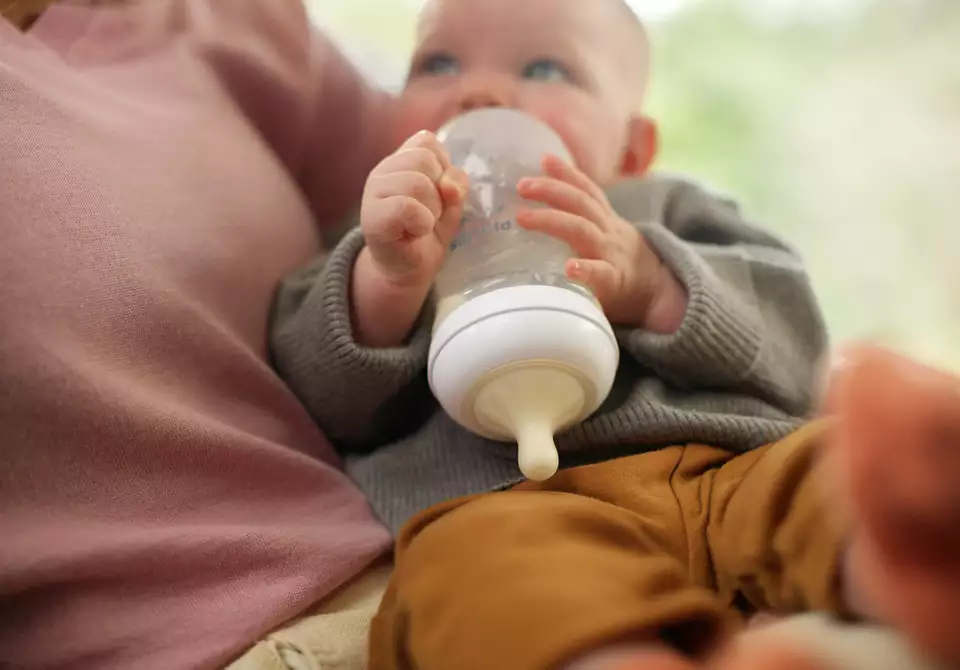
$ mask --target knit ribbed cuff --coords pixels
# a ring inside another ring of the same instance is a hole
[[[654,369],[663,379],[682,386],[736,383],[749,372],[760,350],[762,334],[762,320],[750,298],[752,291],[745,295],[742,286],[735,289],[724,283],[692,245],[680,239],[660,224],[647,224],[639,227],[642,234],[687,290],[688,308],[680,328],[674,334],[658,334],[639,329],[628,329],[619,333],[622,344],[639,362]]]
[[[317,333],[319,352],[330,361],[332,373],[340,375],[345,389],[351,389],[352,383],[359,383],[361,387],[379,384],[395,385],[410,380],[426,368],[430,339],[430,325],[432,310],[427,308],[418,320],[415,329],[406,346],[380,349],[361,346],[357,343],[351,316],[350,301],[350,290],[353,268],[364,245],[363,233],[358,229],[347,234],[331,255],[320,279],[322,287],[321,308],[325,318]]]

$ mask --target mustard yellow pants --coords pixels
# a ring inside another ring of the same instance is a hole
[[[511,494],[494,494],[452,502],[424,513],[406,528],[398,549],[399,566],[388,595],[383,597],[394,566],[385,563],[370,569],[318,608],[258,643],[228,670],[380,670],[384,668],[536,670],[578,651],[635,635],[672,634],[675,642],[694,648],[709,644],[717,633],[737,625],[731,610],[750,606],[766,610],[841,609],[837,569],[845,526],[820,486],[815,448],[823,428],[814,425],[779,444],[738,458],[703,446],[690,446],[565,472],[547,485],[524,485]],[[748,635],[775,636],[822,661],[826,670],[936,670],[895,633],[878,627],[852,626],[819,615],[791,617]],[[370,623],[383,600],[382,609],[370,634]],[[368,639],[373,656],[368,667]]]
[[[784,613],[817,610],[845,613],[839,571],[847,529],[826,492],[818,449],[827,425],[815,423],[776,444],[741,455],[703,445],[685,445],[566,471],[544,484],[527,483],[513,490],[462,499],[435,507],[414,519],[398,538],[394,573],[371,631],[370,670],[550,670],[602,646],[629,640],[663,639],[694,654],[709,649],[739,625],[741,611],[762,610]]]

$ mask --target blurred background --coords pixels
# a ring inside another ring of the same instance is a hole
[[[654,45],[654,73],[649,109],[662,131],[662,149],[657,169],[689,175],[737,198],[750,218],[788,238],[804,254],[836,343],[866,337],[934,363],[960,370],[960,108],[960,0],[636,0],[630,4],[649,25]],[[390,88],[401,87],[420,0],[309,0],[312,13],[373,78]]]

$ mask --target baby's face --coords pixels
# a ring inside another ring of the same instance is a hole
[[[406,87],[401,97],[399,140],[423,129],[435,131],[454,116],[476,108],[500,106],[523,110],[551,126],[564,140],[578,166],[599,184],[607,186],[626,174],[642,172],[647,164],[636,157],[638,140],[649,141],[649,124],[638,116],[637,103],[646,81],[646,50],[634,26],[628,26],[616,3],[596,0],[432,0],[421,17],[417,47]]]

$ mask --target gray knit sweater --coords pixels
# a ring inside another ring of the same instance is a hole
[[[689,291],[689,309],[679,332],[667,336],[624,327],[617,332],[623,353],[612,395],[596,415],[557,438],[562,468],[688,442],[708,443],[739,452],[785,437],[810,413],[818,365],[828,346],[824,325],[800,258],[788,245],[743,220],[735,206],[686,181],[658,176],[623,183],[608,192],[612,204],[623,218],[634,223]],[[281,285],[270,336],[276,368],[344,456],[347,470],[365,493],[375,511],[394,532],[415,513],[450,498],[508,487],[520,481],[515,445],[494,443],[467,432],[447,417],[430,394],[425,373],[432,315],[425,313],[406,347],[378,350],[360,347],[354,339],[348,299],[351,269],[365,241],[355,228],[331,252]]]

